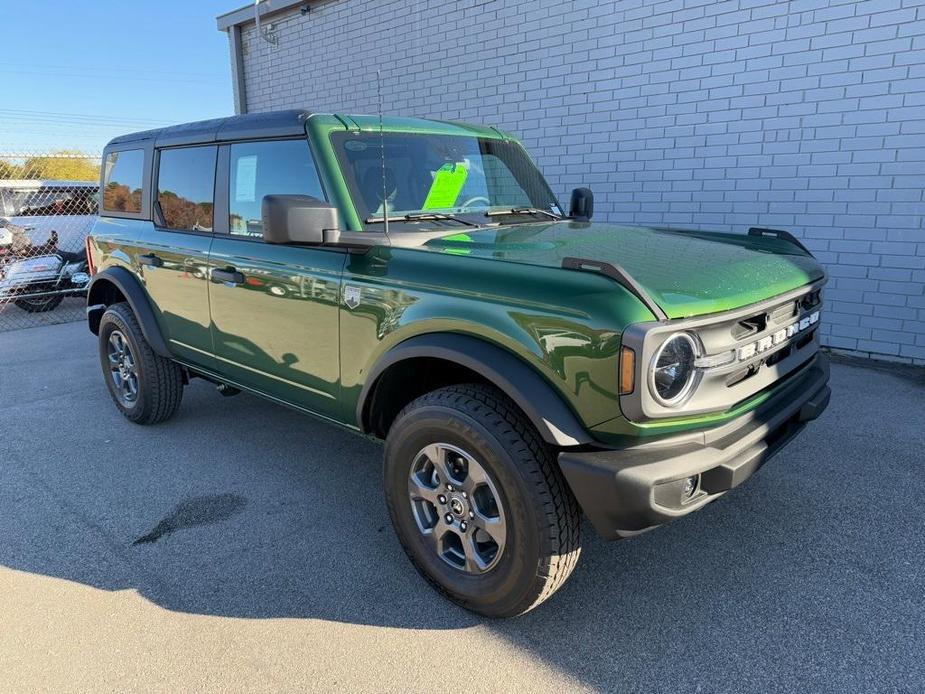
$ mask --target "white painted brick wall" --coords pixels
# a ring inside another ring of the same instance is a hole
[[[383,70],[385,113],[464,120],[495,125],[519,134],[564,202],[573,186],[588,185],[595,191],[596,219],[741,231],[752,225],[785,228],[801,237],[830,271],[823,339],[830,346],[925,365],[925,0],[665,0],[321,0],[304,17],[297,11],[272,19],[279,41],[276,47],[256,38],[253,24],[244,27],[246,102],[248,112],[302,106],[322,111],[376,112],[375,69]]]

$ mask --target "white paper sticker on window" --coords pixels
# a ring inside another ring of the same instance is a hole
[[[254,202],[256,197],[257,154],[237,158],[236,171],[235,202]]]

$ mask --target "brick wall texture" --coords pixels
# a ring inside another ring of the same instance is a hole
[[[520,136],[564,203],[573,187],[585,184],[594,190],[597,220],[739,231],[753,225],[788,229],[803,240],[830,273],[823,339],[831,347],[925,365],[925,0],[664,0],[319,0],[303,16],[298,9],[271,17],[277,45],[258,39],[253,22],[242,27],[246,110],[252,112],[300,106],[321,111],[375,113],[377,68],[382,70],[384,112],[498,125]]]

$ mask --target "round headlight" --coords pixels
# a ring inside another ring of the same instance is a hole
[[[652,362],[650,386],[653,395],[660,404],[670,407],[679,404],[689,392],[693,384],[695,373],[694,363],[697,351],[697,346],[692,336],[686,333],[677,333],[668,338],[657,351]]]

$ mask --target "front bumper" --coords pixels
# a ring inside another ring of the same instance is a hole
[[[583,510],[599,534],[606,539],[618,539],[642,532],[697,510],[747,479],[827,407],[830,398],[828,357],[820,352],[789,379],[787,386],[770,400],[754,410],[721,426],[618,450],[564,451],[559,454],[560,467]],[[689,499],[683,499],[682,487],[686,479],[698,475],[699,487]]]

